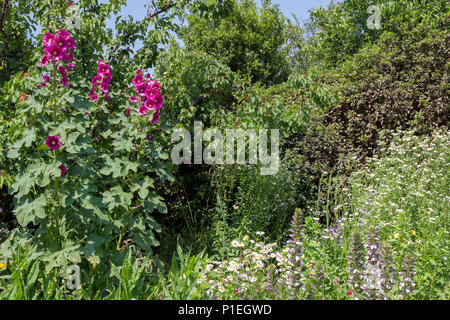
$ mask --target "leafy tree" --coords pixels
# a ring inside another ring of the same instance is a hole
[[[182,28],[181,35],[186,48],[205,52],[211,55],[226,65],[234,72],[250,76],[254,82],[260,81],[265,84],[279,83],[285,81],[289,73],[289,62],[287,58],[286,37],[284,31],[286,27],[286,19],[282,14],[277,6],[268,1],[263,2],[262,8],[258,8],[254,0],[228,0],[221,2],[214,0],[207,0],[206,5],[217,5],[217,14],[203,16],[192,10],[187,16],[187,25]]]

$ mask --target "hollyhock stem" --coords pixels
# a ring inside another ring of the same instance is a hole
[[[59,237],[60,223],[59,219],[60,207],[59,188],[59,178],[58,178],[56,179],[55,180],[55,198],[57,202],[57,206],[55,216],[56,228],[55,232],[56,242],[58,245],[59,248],[60,246],[60,235]],[[55,163],[57,160],[57,152],[58,151],[54,150],[54,155]]]

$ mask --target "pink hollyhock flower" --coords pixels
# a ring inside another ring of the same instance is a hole
[[[146,97],[149,98],[154,98],[155,95],[158,91],[152,88],[147,88],[146,92],[145,93]]]
[[[145,91],[146,93],[147,88],[145,84],[143,84],[139,85],[136,89],[136,92],[140,94],[138,95],[142,96],[140,97],[145,96]]]
[[[45,82],[46,82],[50,81],[50,77],[48,75],[44,75],[43,78]]]
[[[160,116],[159,111],[157,111],[153,114],[153,118],[150,122],[153,124],[157,124],[159,122]]]
[[[71,72],[73,71],[76,65],[74,62],[73,64],[69,64],[67,68],[68,71]]]
[[[141,78],[143,74],[142,69],[141,71],[140,69],[136,71],[137,76],[141,76]]]
[[[69,37],[69,38],[66,39],[66,42],[67,48],[71,49],[75,49],[76,45],[75,46],[75,41],[74,39]]]
[[[89,93],[89,95],[91,99],[93,102],[97,102],[98,100],[98,95],[96,93],[94,88],[93,87]]]
[[[351,296],[353,295],[353,292],[352,291],[348,291],[348,295]]]
[[[61,164],[59,167],[59,168],[61,171],[61,178],[65,177],[66,172],[67,174],[67,169],[64,164]]]
[[[101,88],[102,92],[106,93],[110,92],[108,91],[109,85],[109,84],[110,83],[106,82],[103,81],[100,85],[100,90]]]
[[[133,96],[130,97],[130,102],[133,103],[137,103],[138,102],[138,98]]]
[[[125,113],[126,113],[127,116],[130,116],[131,110],[132,109],[128,108]]]
[[[144,106],[146,105],[142,105],[138,108],[138,112],[141,116],[145,116],[146,115],[148,111],[147,107]]]
[[[67,48],[67,43],[66,39],[64,39],[61,37],[57,37],[55,40],[55,44],[59,47],[64,50],[67,50],[68,46]]]
[[[155,99],[151,98],[149,98],[145,101],[145,105],[147,109],[156,109],[156,103]]]
[[[58,61],[61,60],[64,55],[64,53],[62,49],[56,45],[54,45],[54,44],[46,48],[49,55],[54,61]]]
[[[58,69],[59,73],[63,76],[65,76],[67,73],[66,67],[64,66],[59,66]]]
[[[147,73],[146,76],[146,78],[150,78],[150,73]]]
[[[43,41],[44,47],[48,47],[48,46],[52,45],[55,40],[55,35],[51,33],[46,33],[43,38]]]
[[[151,80],[147,82],[148,87],[152,88],[158,91],[160,91],[161,88],[159,84],[154,80]]]
[[[64,75],[62,75],[61,82],[65,87],[69,88],[69,79]]]
[[[141,75],[136,75],[138,76],[134,77],[132,81],[133,83],[136,87],[141,85],[144,84],[145,80],[144,79]]]
[[[46,67],[44,66],[48,65],[49,61],[49,57],[48,55],[44,55],[40,62],[42,67]]]
[[[164,100],[163,96],[158,92],[155,97],[155,102],[157,110],[158,109],[162,108]]]
[[[43,82],[41,84],[40,82],[40,87],[43,87],[47,85],[45,84],[47,83]]]
[[[50,136],[46,139],[45,143],[47,147],[51,150],[55,150],[60,148],[61,147],[61,143],[59,139],[59,136]]]
[[[105,99],[108,103],[110,100],[110,99],[107,92],[106,94],[105,92]],[[101,119],[100,122],[102,121]]]
[[[92,84],[94,87],[99,86],[102,80],[102,77],[98,75],[97,75],[93,77]]]
[[[112,82],[112,78],[110,73],[106,74],[105,75],[104,73],[102,82],[108,85],[109,87],[111,80]]]
[[[70,38],[70,33],[67,31],[63,29],[62,29],[57,33],[57,37],[60,37],[64,39],[64,40],[68,40],[66,39]]]
[[[103,75],[109,73],[110,70],[108,65],[106,63],[102,62],[98,65],[97,71],[99,75]]]
[[[67,49],[64,53],[64,57],[63,55],[64,62],[70,62],[74,60],[73,53],[73,49]]]

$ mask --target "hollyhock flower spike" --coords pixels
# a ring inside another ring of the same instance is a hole
[[[61,147],[61,143],[59,139],[59,136],[50,136],[46,139],[45,143],[47,147],[51,150],[55,150],[60,148]]]
[[[108,96],[110,83],[112,80],[110,68],[102,59],[98,64],[97,73],[92,80],[92,88],[89,94],[92,101],[97,103],[99,96],[100,92],[102,92],[106,101],[110,101]],[[100,91],[98,93],[96,87],[100,87]]]

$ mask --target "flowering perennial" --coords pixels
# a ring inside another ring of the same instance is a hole
[[[101,93],[103,93],[106,101],[109,101],[109,95],[108,97],[109,91],[110,83],[112,79],[110,69],[110,67],[102,60],[98,62],[97,74],[93,77],[92,82],[92,88],[89,94],[90,97],[93,102],[97,102]]]
[[[69,77],[75,67],[73,52],[76,47],[74,39],[70,37],[70,33],[62,28],[56,35],[51,33],[46,33],[43,38],[44,51],[43,51],[44,55],[40,61],[42,68],[52,65],[52,71],[50,75],[44,74],[41,86],[46,86],[53,78],[55,81],[59,74],[60,83],[66,87],[70,88]]]
[[[142,70],[137,70],[136,75],[132,81],[135,87],[138,97],[134,96],[130,96],[130,102],[139,104],[137,111],[143,117],[149,116],[150,122],[154,124],[158,123],[160,116],[159,110],[162,108],[164,99],[160,91],[161,89],[160,85],[154,80],[145,80],[150,78],[150,74],[147,74],[145,78],[144,78]],[[129,111],[127,109],[127,115],[129,115]]]

